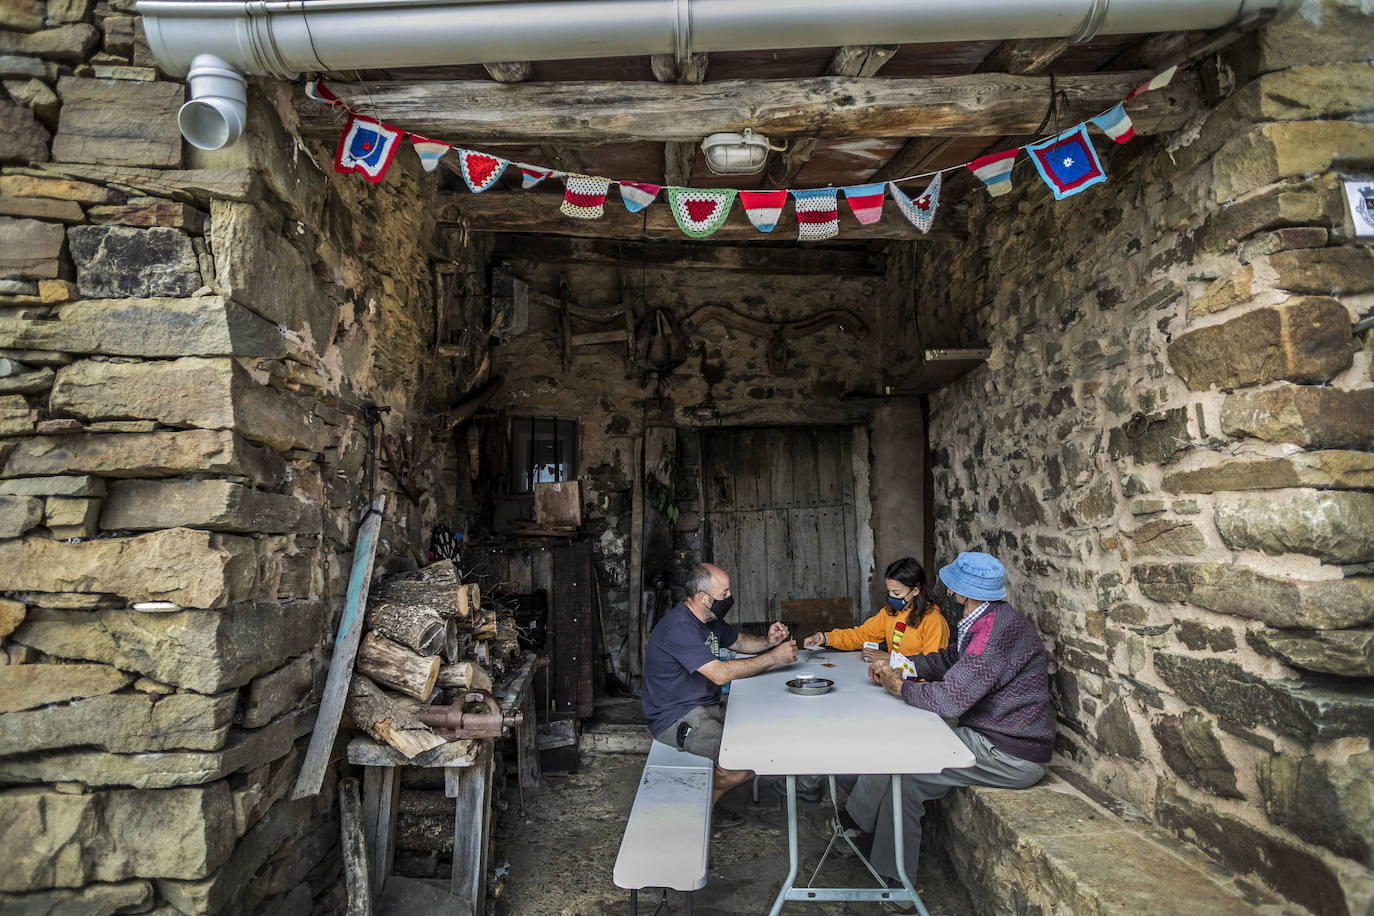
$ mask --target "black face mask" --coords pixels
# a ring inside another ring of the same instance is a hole
[[[720,599],[714,599],[711,608],[709,609],[716,619],[723,619],[734,604],[734,596],[730,595]]]

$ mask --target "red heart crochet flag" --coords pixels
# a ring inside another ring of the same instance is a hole
[[[452,146],[446,142],[435,140],[411,133],[409,136],[422,164],[423,169],[428,172],[434,171],[442,157]]]
[[[942,184],[942,173],[937,172],[923,193],[915,198],[909,198],[892,182],[887,183],[891,193],[900,211],[911,223],[923,233],[929,233],[939,204],[939,195]]]
[[[536,186],[546,178],[559,174],[553,170],[546,169],[521,163],[518,167],[520,168],[522,179],[522,188],[527,190]]]
[[[1011,174],[1019,148],[979,157],[966,165],[985,185],[990,196],[996,197],[1006,194],[1012,189]]]
[[[570,173],[565,176],[565,197],[560,209],[562,213],[570,217],[581,219],[595,219],[603,216],[605,200],[608,194],[610,179]]]
[[[459,149],[460,172],[465,182],[473,193],[481,193],[496,183],[508,164],[508,160],[488,154],[463,149]]]
[[[739,191],[738,196],[750,221],[760,232],[767,233],[774,229],[787,199],[787,191],[783,189],[760,191]]]
[[[619,185],[623,202],[628,212],[633,213],[641,211],[655,200],[662,187],[655,184],[621,181],[617,185]]]
[[[350,111],[336,151],[334,170],[339,173],[359,172],[370,182],[375,184],[381,181],[393,158],[400,139],[405,135],[405,131]]]
[[[1152,79],[1133,90],[1127,97],[1128,100],[1144,92],[1149,91],[1167,86],[1171,81],[1177,70],[1177,66],[1172,66],[1153,77]]]
[[[832,238],[838,235],[837,188],[824,188],[822,189],[794,190],[790,191],[793,198],[798,222],[798,240],[816,240]]]
[[[1111,110],[1103,114],[1090,119],[1092,123],[1101,129],[1113,140],[1117,143],[1125,143],[1134,137],[1133,123],[1124,110],[1124,103],[1120,103]]]
[[[877,183],[844,187],[844,192],[846,199],[858,222],[863,225],[871,225],[881,220],[884,197],[884,183]]]
[[[668,199],[675,219],[683,233],[693,238],[706,237],[717,231],[726,219],[737,193],[735,189],[693,189],[677,187],[667,187]]]
[[[1080,123],[1072,129],[1041,143],[1028,145],[1026,149],[1042,178],[1051,189],[1056,200],[1061,200],[1105,180],[1106,176],[1091,144],[1085,125]]]

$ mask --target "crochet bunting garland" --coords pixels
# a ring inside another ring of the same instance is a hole
[[[667,190],[669,203],[679,228],[691,238],[701,238],[711,235],[723,225],[728,215],[737,193],[735,189],[693,189],[669,186]]]
[[[480,193],[495,184],[509,163],[506,159],[488,154],[463,149],[459,149],[460,172],[465,182],[473,193]]]
[[[855,217],[861,225],[871,225],[881,220],[884,197],[884,182],[863,185],[849,186],[843,189],[847,201]]]
[[[633,213],[639,212],[651,204],[656,198],[662,187],[655,184],[621,181],[619,185],[623,202],[628,212]]]
[[[769,233],[775,228],[787,199],[788,192],[784,189],[777,190],[753,191],[740,191],[738,195],[747,217],[757,230],[763,233]]]
[[[408,135],[419,157],[423,169],[428,172],[434,171],[443,155],[453,147],[448,143],[424,137],[413,132]]]
[[[350,111],[345,128],[336,151],[334,170],[338,173],[359,172],[370,182],[375,184],[381,181],[393,158],[400,139],[405,135],[405,131]]]
[[[913,198],[908,197],[892,182],[887,183],[891,194],[901,213],[923,234],[929,232],[934,220],[939,203],[939,196],[942,184],[942,173],[937,171],[924,192],[919,197]]]
[[[798,221],[798,240],[819,240],[835,237],[838,233],[837,188],[824,188],[820,189],[791,190]]]
[[[546,178],[559,174],[555,171],[521,163],[518,166],[521,172],[522,180],[522,188],[526,190],[533,188]]]
[[[603,178],[570,173],[565,176],[565,197],[559,211],[570,217],[581,219],[595,219],[603,216],[605,200],[608,195],[610,180]]]
[[[1083,123],[1057,136],[1038,144],[1027,145],[1027,150],[1041,177],[1051,189],[1056,200],[1061,200],[1107,179]]]

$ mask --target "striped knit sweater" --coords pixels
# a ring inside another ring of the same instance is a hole
[[[996,600],[972,626],[966,648],[961,654],[954,642],[943,650],[912,657],[918,675],[926,681],[905,680],[901,694],[906,703],[953,720],[984,735],[997,749],[1024,760],[1043,763],[1050,760],[1054,744],[1053,713],[1049,694],[1046,656],[1040,636],[1030,622],[1007,603]]]

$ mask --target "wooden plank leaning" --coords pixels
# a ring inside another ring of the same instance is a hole
[[[340,623],[322,700],[305,758],[291,797],[295,799],[318,794],[321,789],[347,696],[354,665],[354,660],[362,635],[363,610],[366,605],[372,575],[379,532],[386,496],[377,496],[360,528],[353,558],[344,611]]]

